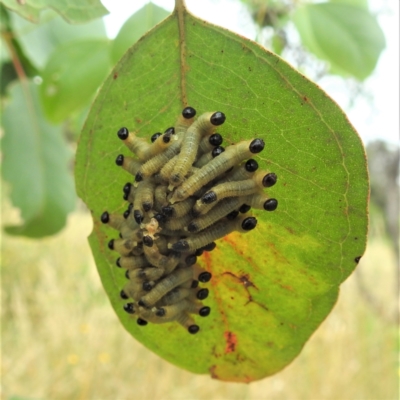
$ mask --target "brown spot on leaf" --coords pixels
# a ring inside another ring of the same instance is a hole
[[[114,73],[113,78],[114,80],[118,78],[118,73]]]
[[[225,354],[230,353],[235,351],[237,343],[237,338],[235,334],[229,331],[224,332],[224,334],[226,341]]]
[[[219,376],[215,373],[216,367],[216,365],[212,365],[214,366],[211,366],[209,370],[210,372],[211,377],[214,379],[219,379]]]

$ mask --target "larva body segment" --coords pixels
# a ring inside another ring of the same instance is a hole
[[[138,183],[145,178],[147,178],[159,171],[167,162],[179,152],[180,148],[181,141],[179,139],[172,144],[163,152],[153,157],[149,160],[144,163],[136,174],[135,179]]]
[[[274,211],[277,207],[279,202],[275,199],[271,198],[262,192],[260,192],[249,196],[245,197],[243,203],[247,204],[253,208],[263,210],[270,211]]]
[[[171,248],[176,251],[193,251],[227,235],[233,231],[238,231],[244,233],[246,233],[254,228],[257,222],[254,217],[242,217],[232,221],[220,221],[200,232],[195,236],[182,239],[171,245]]]
[[[173,195],[170,200],[172,204],[177,201],[182,201],[191,195],[211,181],[218,177],[222,173],[244,160],[261,151],[264,147],[264,142],[260,139],[255,139],[238,143],[238,144],[227,147],[225,151],[217,157],[213,158],[210,162],[190,177],[179,187],[175,190]]]
[[[190,214],[185,214],[187,215],[184,215],[179,218],[172,218],[167,221],[164,226],[166,229],[174,231],[182,229],[184,229],[189,223],[193,218]]]
[[[109,214],[106,210],[101,216],[101,222],[108,225],[114,229],[119,231],[121,228],[125,223],[125,219],[123,215],[117,214]]]
[[[145,161],[146,159],[144,156],[148,150],[151,146],[145,139],[137,137],[134,133],[128,132],[127,128],[121,128],[117,133],[119,138],[121,139],[131,152],[133,152],[141,161]]]
[[[268,175],[265,171],[257,171],[250,179],[221,183],[214,186],[212,190],[204,194],[201,199],[197,201],[196,206],[196,210],[201,212],[202,204],[206,205],[223,199],[227,197],[242,197],[250,195],[255,193],[264,187],[264,183],[265,179]]]
[[[197,149],[199,145],[201,138],[207,135],[211,135],[215,127],[222,124],[225,120],[224,114],[217,112],[215,113],[206,113],[200,116],[187,130],[182,141],[181,150],[169,181],[170,185],[177,186],[183,181],[194,161],[197,153]]]
[[[199,168],[203,167],[204,166],[210,161],[214,158],[222,153],[225,149],[221,146],[218,146],[216,147],[207,153],[202,155],[193,165],[194,167]]]
[[[121,155],[117,156],[116,163],[119,167],[120,166],[129,173],[133,176],[137,176],[136,175],[142,165],[141,162],[134,158],[127,156]]]
[[[222,218],[226,217],[228,214],[237,209],[244,203],[240,198],[236,197],[229,198],[224,199],[214,205],[214,203],[212,204],[214,207],[209,211],[205,214],[197,218],[193,219],[187,227],[189,232],[197,232],[202,230],[208,227]]]
[[[154,305],[158,301],[170,291],[181,284],[188,280],[193,278],[193,271],[187,267],[183,269],[178,269],[174,271],[158,283],[156,285],[152,290],[141,298],[142,303],[148,307]]]
[[[142,150],[140,159],[144,161],[146,161],[153,157],[162,152],[167,148],[173,143],[172,137],[173,133],[171,132],[167,132],[162,135],[158,136],[151,145],[150,145],[145,149]]]
[[[215,133],[209,136],[206,136],[201,139],[197,153],[197,157],[195,158],[199,159],[202,155],[211,151],[216,147],[221,145],[223,143],[223,139],[221,135],[219,133]]]
[[[117,265],[118,267],[126,269],[131,270],[148,267],[150,264],[144,255],[140,255],[142,256],[123,256],[117,259]]]
[[[237,166],[223,178],[218,180],[217,184],[228,182],[244,180],[252,178],[253,174],[257,171],[258,167],[257,161],[253,159],[250,159],[245,162],[238,166]]]
[[[166,306],[174,304],[190,296],[194,289],[190,289],[190,286],[187,288],[180,286],[178,286],[170,291],[160,299],[157,303],[157,307]],[[191,280],[186,281],[191,283]]]

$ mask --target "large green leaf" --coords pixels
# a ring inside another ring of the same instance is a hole
[[[329,62],[331,68],[331,72],[345,76],[353,76],[361,80],[369,76],[375,68],[380,54],[385,46],[385,39],[383,33],[374,16],[360,6],[347,4],[343,2],[306,4],[298,8],[293,16],[293,20],[300,34],[302,41],[306,48],[320,58]]]
[[[41,20],[39,24],[30,22],[14,13],[10,13],[13,33],[17,38],[24,52],[35,66],[40,69],[44,68],[51,54],[57,49],[59,45],[79,39],[106,39],[107,37],[103,19],[98,19],[84,24],[76,25],[72,25],[68,23],[56,13],[51,10],[46,10],[41,13]]]
[[[24,222],[22,226],[11,226],[6,228],[7,233],[32,237],[39,237],[51,235],[57,232],[65,225],[67,214],[75,207],[75,195],[72,177],[69,167],[71,156],[63,139],[60,127],[50,125],[45,119],[40,106],[36,84],[24,82],[13,85],[10,91],[10,102],[6,105],[3,115],[3,125],[5,134],[2,141],[3,161],[2,173],[5,180],[9,181],[11,188],[11,199],[14,205],[21,210],[21,216]]]
[[[39,17],[42,10],[48,9],[52,9],[56,11],[66,20],[72,23],[80,23],[106,15],[108,12],[104,6],[102,5],[100,0],[25,0],[21,1],[13,0],[0,0],[6,7],[16,12],[26,19],[32,22],[39,22]]]
[[[143,7],[131,16],[124,24],[113,42],[112,51],[112,58],[114,63],[118,62],[122,55],[144,34],[158,23],[165,19],[169,14],[166,10],[150,2]]]
[[[109,52],[109,40],[84,39],[72,41],[59,46],[52,54],[42,74],[43,80],[43,84],[40,88],[40,93],[43,106],[47,116],[51,121],[60,122],[67,118],[70,114],[88,104],[93,95],[110,70],[111,66]]]
[[[89,240],[104,287],[123,325],[140,342],[170,362],[197,373],[207,373],[221,380],[249,382],[275,373],[292,361],[335,304],[340,283],[355,269],[357,257],[363,254],[366,242],[368,183],[365,154],[361,141],[341,110],[324,92],[278,57],[256,44],[235,34],[195,18],[179,5],[171,16],[150,32],[128,51],[103,85],[87,119],[78,148],[76,163],[76,182],[78,192],[93,214],[94,228]],[[125,282],[124,273],[115,267],[116,256],[106,247],[109,239],[117,234],[99,221],[102,211],[121,212],[126,208],[121,188],[130,177],[113,163],[118,153],[130,154],[116,136],[116,132],[122,125],[144,137],[172,125],[184,105],[191,105],[201,113],[210,110],[222,110],[228,121],[218,129],[228,144],[247,138],[262,137],[267,146],[258,158],[261,167],[276,172],[280,180],[268,193],[279,200],[279,207],[274,213],[254,212],[259,221],[256,229],[245,236],[234,233],[219,241],[217,249],[200,260],[201,264],[212,272],[211,297],[204,302],[213,309],[209,318],[200,320],[201,331],[194,338],[177,324],[138,326],[134,318],[123,311],[119,292]]]

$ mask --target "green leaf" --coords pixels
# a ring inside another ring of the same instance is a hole
[[[41,110],[37,90],[37,86],[32,83],[25,82],[12,85],[10,93],[10,102],[6,105],[3,115],[3,125],[5,133],[2,143],[4,157],[2,170],[3,178],[11,184],[11,199],[14,205],[21,210],[21,216],[24,221],[22,226],[10,226],[5,229],[8,233],[36,238],[54,234],[64,227],[68,213],[73,210],[75,203],[75,192],[70,168],[71,153],[68,149],[62,135],[61,128],[49,124],[45,119]]]
[[[42,69],[46,64],[50,56],[60,45],[79,39],[107,39],[106,32],[103,20],[99,19],[84,24],[76,25],[71,25],[64,20],[53,11],[49,10],[42,12],[40,24],[35,24],[27,21],[14,13],[10,13],[12,22],[13,32],[18,38],[24,52],[36,67]]]
[[[112,58],[114,63],[118,62],[124,53],[144,34],[168,16],[169,14],[166,10],[157,6],[150,2],[140,9],[127,20],[121,28],[113,43],[112,50]]]
[[[45,113],[50,120],[56,122],[61,122],[73,112],[88,104],[91,99],[111,68],[109,53],[109,40],[87,40],[78,40],[61,45],[56,49],[50,58],[42,74],[43,82],[40,88],[40,94]]]
[[[329,62],[331,67],[331,72],[345,76],[353,76],[361,80],[369,76],[375,68],[380,55],[385,46],[385,39],[382,31],[375,17],[366,10],[359,7],[340,3],[321,3],[317,4],[306,4],[298,8],[293,15],[293,20],[300,34],[304,46],[318,57]]]
[[[71,23],[81,23],[86,21],[104,16],[108,13],[107,9],[101,4],[100,0],[25,0],[21,1],[11,0],[0,0],[6,7],[16,12],[24,18],[35,23],[39,22],[39,17],[42,10],[49,9],[53,9],[63,17],[67,21]]]
[[[144,345],[169,361],[196,373],[207,373],[220,380],[248,382],[276,373],[292,361],[335,304],[340,284],[356,267],[355,258],[363,254],[366,245],[368,185],[365,153],[360,139],[342,111],[321,89],[294,70],[284,61],[255,43],[233,33],[195,18],[179,7],[172,15],[145,36],[128,51],[105,82],[93,105],[83,130],[76,157],[76,180],[78,193],[93,213],[94,229],[89,239],[102,282],[114,308],[125,328]],[[102,211],[123,212],[128,205],[121,199],[122,187],[131,177],[114,164],[116,155],[129,153],[115,133],[122,125],[148,139],[151,134],[172,125],[185,105],[195,106],[199,114],[213,110],[224,111],[228,120],[218,128],[226,144],[256,137],[264,138],[266,147],[257,159],[261,168],[277,173],[279,181],[268,193],[279,201],[279,208],[272,213],[253,211],[259,222],[256,229],[245,236],[234,233],[219,241],[216,250],[201,257],[199,263],[214,274],[210,284],[210,297],[204,302],[213,310],[209,317],[198,322],[202,329],[194,338],[176,323],[139,327],[132,316],[123,311],[119,293],[126,280],[123,272],[115,267],[115,256],[106,245],[117,233],[100,222]]]

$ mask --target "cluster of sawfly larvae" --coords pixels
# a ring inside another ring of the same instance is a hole
[[[110,240],[108,247],[120,254],[115,265],[126,270],[127,283],[120,292],[120,298],[130,301],[123,306],[125,311],[138,317],[137,322],[141,327],[150,323],[178,322],[193,335],[201,329],[195,323],[192,314],[207,317],[211,309],[200,302],[208,297],[208,288],[199,287],[199,283],[207,283],[212,277],[211,273],[202,269],[197,263],[197,258],[204,252],[212,251],[216,246],[215,241],[234,231],[246,233],[255,228],[257,223],[256,218],[246,214],[251,207],[268,211],[276,210],[278,204],[277,200],[268,196],[262,189],[275,185],[277,178],[276,174],[258,169],[258,162],[251,157],[264,150],[264,141],[258,138],[223,147],[221,134],[215,132],[216,127],[224,123],[225,115],[221,112],[208,112],[195,119],[196,111],[191,107],[185,107],[174,126],[162,133],[155,133],[151,138],[151,143],[137,136],[124,127],[118,130],[117,135],[135,156],[117,155],[116,164],[135,177],[123,187],[123,198],[130,203],[124,214],[109,214],[106,210],[101,216],[101,221],[119,231],[119,238]]]

